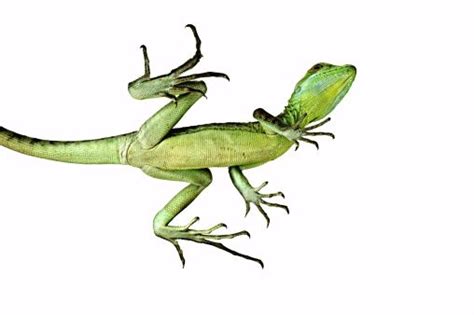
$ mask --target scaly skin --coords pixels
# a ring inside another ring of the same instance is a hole
[[[241,166],[267,162],[275,159],[287,151],[294,144],[284,137],[276,134],[272,135],[265,133],[258,122],[243,124],[233,123],[211,124],[172,130],[169,135],[153,148],[149,150],[144,150],[136,146],[130,148],[128,155],[128,160],[131,165],[139,167],[143,165],[148,165],[168,170],[174,170],[197,169],[213,167],[220,167]]]
[[[270,202],[266,199],[278,196],[284,197],[283,193],[264,193],[260,192],[267,182],[253,188],[241,170],[257,166],[278,158],[296,144],[297,150],[300,141],[312,144],[319,148],[318,143],[309,137],[316,136],[335,136],[331,133],[314,131],[329,121],[326,117],[342,99],[349,89],[355,77],[355,66],[337,66],[321,63],[312,67],[298,83],[284,111],[276,117],[261,109],[254,110],[256,122],[242,123],[220,123],[172,129],[184,115],[207,91],[205,83],[196,79],[211,77],[229,78],[224,73],[208,72],[185,76],[181,75],[195,66],[202,56],[200,50],[201,42],[194,26],[188,24],[196,40],[196,52],[194,56],[166,75],[151,77],[149,60],[146,47],[142,45],[144,60],[144,74],[128,84],[130,95],[138,100],[161,97],[172,100],[151,117],[136,131],[127,134],[101,139],[78,141],[50,141],[27,137],[0,127],[0,145],[27,155],[64,162],[87,164],[125,164],[139,168],[148,175],[160,179],[187,182],[187,186],[172,198],[156,215],[153,222],[154,234],[175,245],[184,268],[185,258],[177,240],[186,240],[213,246],[240,257],[257,262],[263,267],[262,260],[234,251],[222,244],[219,240],[251,235],[246,231],[226,234],[213,233],[218,229],[226,227],[222,222],[207,229],[195,229],[191,227],[200,219],[195,216],[186,226],[171,226],[171,221],[191,203],[213,180],[209,167],[228,167],[232,182],[244,199],[247,214],[252,203],[265,218],[268,226],[270,219],[263,206],[282,208],[288,212],[288,206]]]

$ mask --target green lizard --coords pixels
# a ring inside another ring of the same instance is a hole
[[[289,211],[287,206],[265,200],[277,196],[284,197],[283,193],[260,193],[267,182],[254,188],[241,171],[258,166],[277,158],[287,151],[294,145],[298,148],[300,142],[307,142],[318,147],[318,142],[307,137],[314,136],[328,136],[334,138],[332,133],[313,131],[329,121],[326,117],[342,99],[349,89],[356,75],[356,68],[351,65],[337,66],[325,63],[319,63],[309,69],[302,79],[298,82],[284,111],[276,117],[261,109],[254,110],[255,122],[241,123],[217,123],[181,128],[173,128],[183,116],[206,92],[206,84],[199,79],[209,77],[219,77],[228,79],[227,75],[217,72],[209,72],[187,75],[181,75],[195,66],[201,58],[201,42],[194,25],[187,25],[192,31],[196,41],[196,51],[193,57],[167,74],[151,78],[149,61],[146,46],[142,46],[145,70],[143,75],[128,84],[130,96],[140,100],[161,97],[169,98],[170,102],[153,115],[136,131],[108,138],[80,141],[49,141],[24,136],[0,127],[0,145],[27,155],[64,162],[88,164],[124,164],[139,168],[146,174],[155,178],[189,183],[186,187],[173,197],[155,216],[153,226],[155,235],[172,243],[177,250],[184,268],[185,258],[177,240],[186,240],[213,246],[237,256],[257,262],[263,267],[262,260],[234,251],[219,241],[245,235],[251,237],[247,231],[227,234],[215,234],[216,230],[227,226],[221,223],[206,229],[192,229],[199,217],[192,218],[188,224],[181,226],[171,225],[172,220],[188,206],[212,181],[210,167],[228,167],[232,182],[244,199],[247,214],[252,203],[265,218],[268,226],[270,220],[263,206],[277,207]]]

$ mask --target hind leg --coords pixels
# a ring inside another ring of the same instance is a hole
[[[227,247],[217,240],[230,239],[243,235],[250,237],[250,235],[247,231],[241,231],[236,233],[224,234],[213,234],[218,229],[227,227],[223,222],[206,229],[194,229],[190,228],[200,219],[197,217],[191,219],[189,223],[183,226],[174,226],[170,224],[172,220],[188,206],[212,181],[212,177],[211,173],[208,169],[186,170],[164,170],[154,167],[147,166],[141,169],[147,174],[155,178],[177,181],[189,182],[189,184],[171,199],[156,215],[153,222],[153,227],[155,235],[168,241],[174,245],[177,250],[183,266],[185,265],[185,260],[183,252],[177,240],[186,240],[209,245],[220,249],[237,256],[257,262],[263,267],[263,262],[258,259],[235,251]]]

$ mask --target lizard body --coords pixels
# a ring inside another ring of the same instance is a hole
[[[314,65],[297,84],[288,104],[280,115],[273,116],[261,108],[254,111],[255,122],[241,123],[218,123],[172,129],[185,113],[208,91],[205,83],[199,79],[209,77],[219,77],[228,79],[227,75],[217,72],[207,72],[189,75],[181,75],[195,66],[202,56],[200,50],[201,42],[194,26],[189,25],[196,40],[196,51],[194,56],[167,74],[151,78],[146,46],[142,46],[144,59],[145,73],[128,85],[130,95],[138,100],[161,97],[169,98],[170,102],[153,115],[136,131],[121,135],[99,139],[80,141],[50,141],[28,137],[0,127],[0,145],[27,155],[64,162],[86,164],[124,164],[139,168],[148,175],[160,179],[187,182],[187,186],[171,199],[155,216],[153,226],[155,235],[175,245],[184,268],[185,260],[178,240],[186,240],[213,246],[237,256],[257,262],[263,267],[263,262],[259,259],[234,251],[219,241],[243,235],[250,236],[247,231],[225,234],[215,234],[216,230],[227,226],[222,222],[207,229],[195,229],[191,227],[200,219],[196,217],[184,226],[171,226],[171,221],[193,201],[213,180],[209,167],[228,167],[232,182],[244,199],[247,214],[252,203],[265,218],[268,226],[270,220],[263,206],[282,208],[288,212],[288,206],[271,202],[266,199],[278,196],[284,197],[283,193],[260,193],[266,182],[257,187],[252,186],[244,175],[242,170],[258,166],[281,156],[295,144],[297,149],[301,140],[319,147],[317,141],[308,138],[314,136],[327,136],[334,137],[333,133],[313,131],[328,122],[329,118],[324,119],[342,99],[349,89],[356,75],[356,69],[353,65],[338,66],[322,63]]]
[[[169,170],[178,169],[176,170],[217,167],[241,166],[266,162],[276,158],[288,150],[294,144],[280,135],[267,135],[257,122],[244,124],[234,123],[211,124],[174,130],[161,142],[149,151],[133,147],[129,150],[128,159],[131,165],[149,165]]]

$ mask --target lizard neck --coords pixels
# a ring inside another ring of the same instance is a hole
[[[283,112],[277,116],[284,124],[288,126],[292,126],[296,124],[298,121],[300,117],[300,107],[298,102],[292,101],[291,99],[285,107]]]

